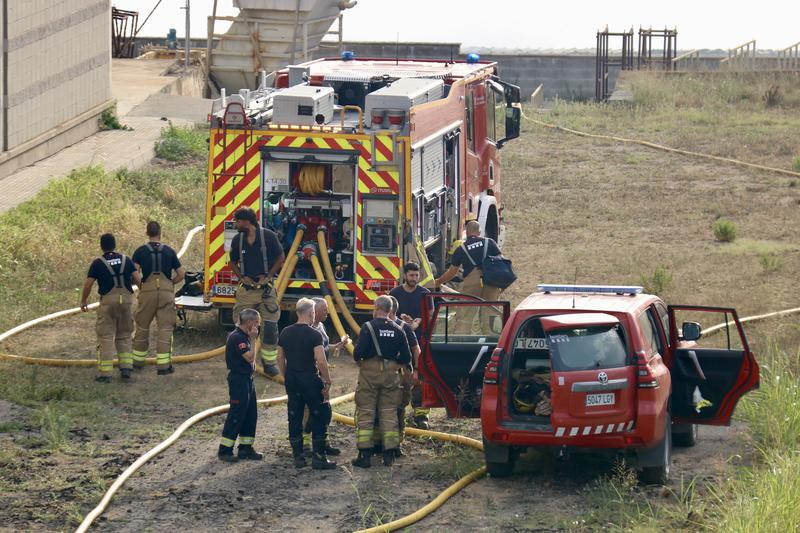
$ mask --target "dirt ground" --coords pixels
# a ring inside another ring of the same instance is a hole
[[[515,304],[542,282],[638,284],[658,266],[666,267],[673,277],[663,293],[669,302],[736,306],[743,315],[795,307],[800,250],[793,235],[799,221],[800,190],[787,179],[636,148],[587,140],[529,127],[525,142],[510,143],[504,154],[504,212],[508,229],[506,254],[513,259],[520,279],[506,295]],[[339,469],[323,473],[292,468],[286,433],[286,410],[280,406],[260,410],[256,446],[267,454],[263,463],[223,464],[214,459],[223,416],[203,421],[169,450],[135,474],[98,522],[98,529],[115,531],[246,530],[350,531],[399,518],[419,508],[462,475],[483,464],[481,453],[452,445],[409,439],[405,445],[406,456],[390,469],[377,465],[367,471],[354,471],[348,462],[355,454],[354,429],[333,423],[332,442],[343,450]],[[203,409],[226,402],[224,361],[218,359],[179,367],[173,376],[157,377],[152,366],[127,385],[116,381],[102,390],[93,383],[91,369],[35,369],[0,363],[4,389],[23,399],[69,401],[73,414],[90,403],[104,406],[99,412],[73,416],[65,443],[56,452],[48,451],[44,431],[31,426],[29,410],[6,402],[0,404],[0,446],[9,451],[0,456],[0,530],[66,530],[74,527],[125,467],[164,438],[185,419]],[[481,479],[410,530],[554,531],[603,529],[606,525],[591,518],[597,481],[612,473],[614,458],[595,454],[575,455],[563,460],[550,453],[529,453],[521,458],[516,475],[509,479]],[[700,490],[723,479],[731,465],[749,461],[750,451],[743,426],[702,428],[696,448],[674,450],[673,480],[667,489],[643,489],[668,504],[687,482],[694,479]],[[26,333],[1,346],[4,351],[34,355],[92,357],[92,316],[80,315]],[[193,329],[176,334],[177,353],[192,353],[221,345],[224,338],[209,315],[190,318]],[[730,246],[715,242],[709,228],[718,215],[735,219],[741,238]],[[433,428],[481,438],[478,422],[446,420],[441,410],[433,410]],[[333,396],[353,390],[355,366],[345,358],[335,361]],[[770,327],[747,326],[752,342],[762,348],[777,330]],[[782,264],[776,272],[761,267],[758,259],[765,251],[779,255]],[[279,385],[258,379],[260,398],[283,394]],[[337,409],[345,414],[353,410],[351,403]]]

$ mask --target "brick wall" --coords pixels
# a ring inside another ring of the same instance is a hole
[[[9,150],[111,99],[110,9],[110,0],[3,0],[8,38],[6,44],[7,94],[3,95],[6,102],[7,128],[4,149]]]

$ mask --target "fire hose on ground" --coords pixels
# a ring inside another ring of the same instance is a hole
[[[105,509],[121,486],[138,470],[151,459],[170,447],[190,428],[202,420],[228,411],[229,406],[224,405],[202,411],[181,424],[171,436],[142,456],[120,475],[104,496],[99,505],[86,516],[77,531],[84,533]],[[408,526],[420,520],[444,504],[451,496],[486,474],[485,467],[481,467],[466,475],[437,496],[433,501],[411,514],[398,520],[359,532],[364,533],[391,531]],[[52,366],[94,366],[97,360],[70,360],[38,358],[5,354],[0,354],[0,360],[7,360]],[[408,428],[405,433],[412,436],[426,437],[470,446],[482,450],[482,442],[465,436]],[[20,325],[0,335],[0,342],[41,323],[80,312],[78,307],[43,316]],[[294,239],[288,262],[281,270],[276,287],[279,299],[282,297],[297,261],[296,250],[302,237],[302,233]],[[360,330],[348,310],[340,294],[326,253],[321,253],[331,291],[355,332]],[[210,358],[224,353],[223,347],[210,351],[172,358],[177,362],[191,362]],[[740,322],[754,321],[777,316],[784,316],[800,312],[800,307],[765,314],[741,318]],[[338,316],[330,294],[325,294],[334,326],[340,335],[344,335],[344,328]],[[317,256],[312,256],[311,261],[317,280],[322,288],[325,280]],[[198,226],[189,232],[178,255],[183,256],[193,236],[204,227]],[[259,400],[259,404],[267,406],[283,403],[287,400],[285,395],[274,398]],[[353,418],[335,412],[332,417],[337,422],[353,425]],[[354,392],[331,400],[332,406],[353,399]],[[323,230],[317,234],[321,250],[327,251]],[[703,332],[710,333],[727,325],[723,323],[709,328]],[[94,309],[99,305],[95,303],[89,306]],[[346,346],[352,353],[352,344]]]

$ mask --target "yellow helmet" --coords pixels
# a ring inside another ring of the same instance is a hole
[[[513,403],[516,411],[522,413],[533,413],[535,407],[538,401],[538,391],[536,387],[528,383],[518,384],[513,393]]]

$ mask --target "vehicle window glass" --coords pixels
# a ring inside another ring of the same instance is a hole
[[[506,136],[505,122],[506,112],[506,104],[504,95],[497,93],[495,95],[495,104],[494,108],[495,116],[495,133],[496,139],[504,139]]]
[[[661,323],[663,333],[666,340],[667,345],[669,345],[669,339],[670,335],[668,311],[665,305],[660,302],[656,302],[655,306],[657,311],[658,316]]]
[[[660,353],[659,346],[658,337],[650,316],[646,310],[637,317],[637,321],[641,330],[644,345],[651,355],[656,353]]]
[[[503,307],[453,302],[449,303],[443,302],[436,310],[430,344],[443,343],[465,343],[484,344],[494,342],[496,343],[503,328]]]
[[[474,101],[472,93],[469,89],[467,89],[466,98],[466,122],[467,144],[468,148],[473,152],[475,151],[474,126]]]
[[[585,327],[551,331],[547,333],[547,340],[551,355],[553,368],[557,371],[567,371],[612,368],[625,366],[627,361],[627,352],[622,327],[618,324],[613,326],[606,325]]]
[[[744,345],[741,337],[731,314],[718,311],[696,311],[676,310],[675,315],[677,332],[680,338],[682,331],[683,322],[695,322],[700,324],[702,332],[701,338],[693,341],[696,347],[700,349],[742,350]]]
[[[485,109],[486,113],[486,138],[492,142],[496,142],[495,119],[495,98],[496,94],[488,84],[485,88],[486,98],[486,105]]]
[[[650,322],[657,348],[658,353],[665,354],[663,341],[661,336],[659,333],[659,319],[657,318],[653,308],[648,308],[646,312],[649,322]]]

